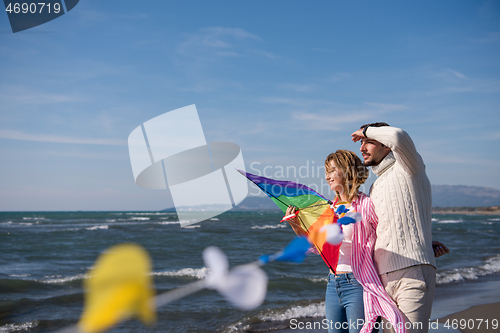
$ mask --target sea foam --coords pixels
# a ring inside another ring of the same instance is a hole
[[[279,309],[271,309],[267,310],[263,313],[258,316],[260,320],[265,321],[283,321],[288,320],[293,318],[318,317],[325,317],[325,302],[320,303],[315,303],[303,306],[300,305],[289,308]]]
[[[107,230],[109,228],[108,225],[98,225],[96,226],[90,227],[88,228],[84,228],[87,230]]]
[[[61,284],[77,280],[81,280],[89,278],[89,274],[79,274],[75,276],[65,277],[46,277],[46,279],[38,280],[37,281],[42,283],[53,284]]]
[[[39,323],[38,321],[34,321],[30,322],[15,324],[9,324],[2,326],[0,326],[0,332],[10,332],[27,331],[31,331],[31,329],[37,327]]]
[[[443,284],[468,280],[474,280],[482,276],[488,275],[500,272],[500,255],[496,255],[486,260],[484,264],[480,266],[474,267],[465,267],[447,270],[440,272],[436,273],[436,284]]]
[[[272,225],[256,226],[252,226],[251,229],[274,229],[287,228],[287,225],[285,224],[275,224],[277,225]]]
[[[461,219],[459,220],[438,220],[437,223],[461,223],[465,221]]]
[[[209,269],[204,267],[204,268],[197,269],[191,268],[186,268],[176,271],[153,272],[152,275],[157,276],[174,276],[183,277],[181,276],[195,277],[199,279],[203,279],[204,278],[208,275],[210,271]]]

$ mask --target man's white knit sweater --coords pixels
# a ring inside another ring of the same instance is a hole
[[[390,272],[411,266],[425,264],[436,266],[432,245],[431,214],[432,203],[430,182],[425,171],[425,166],[421,157],[417,152],[413,142],[407,133],[396,127],[382,126],[384,127],[369,127],[366,131],[366,136],[383,144],[393,150],[377,165],[372,167],[372,171],[379,177],[371,187],[370,193],[379,221],[377,229],[377,238],[374,253],[374,262],[379,274]]]

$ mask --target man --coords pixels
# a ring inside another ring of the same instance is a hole
[[[371,123],[363,126],[351,135],[354,142],[361,141],[360,149],[366,166],[371,166],[373,171],[378,177],[370,189],[370,193],[379,221],[373,259],[384,288],[412,325],[407,324],[407,332],[428,332],[428,327],[434,294],[436,274],[435,258],[448,252],[447,248],[439,242],[432,242],[431,218],[432,199],[430,182],[426,174],[424,163],[409,135],[404,131],[384,123]]]

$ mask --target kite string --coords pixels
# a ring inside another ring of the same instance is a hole
[[[269,192],[247,176],[246,177],[246,173],[244,176],[266,193],[280,202],[287,207],[291,205],[288,205],[275,196]],[[335,271],[325,256],[324,256],[322,251],[314,244],[320,253],[322,257],[325,261],[328,267],[335,273]],[[304,229],[309,236],[309,230],[308,232],[307,228],[302,220],[298,214],[297,216],[302,224]],[[332,203],[329,199],[326,204],[320,204],[322,205],[329,204],[333,204]],[[314,206],[309,206],[312,207]]]
[[[290,205],[284,202],[261,186],[250,178],[248,176],[244,175],[244,176],[262,190],[270,196],[274,198],[287,207],[291,206]],[[331,205],[333,202],[331,200],[327,200],[327,201],[328,202],[319,204],[308,206],[309,207],[302,208],[302,210],[314,207],[325,205]]]
[[[258,187],[265,192],[270,196],[274,198],[280,202],[284,205],[288,207],[290,205],[288,205],[282,201],[277,197],[270,193],[264,188],[260,186],[259,185],[259,184],[254,181],[247,176],[245,174],[244,176]]]
[[[207,287],[207,283],[206,279],[200,281],[194,282],[167,292],[161,294],[156,296],[154,300],[156,307],[160,307],[174,301],[185,297],[189,295],[197,292]]]
[[[323,203],[309,206],[301,209],[301,210],[308,209],[314,207],[322,206],[324,205],[328,205],[332,204],[332,201],[329,200],[325,203]]]
[[[334,268],[333,270],[332,266],[328,260],[319,247],[314,244],[316,248],[320,253],[321,257],[322,257],[327,265],[331,270],[335,274],[336,274]],[[309,236],[309,231],[308,231],[306,226],[305,224],[300,217],[300,215],[297,215],[297,216],[302,224],[303,228],[307,233]]]

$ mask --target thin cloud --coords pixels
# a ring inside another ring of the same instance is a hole
[[[473,79],[465,85],[461,86],[450,86],[445,88],[445,91],[450,92],[460,93],[467,92],[490,93],[496,93],[500,92],[500,81],[495,79]]]
[[[374,114],[370,112],[353,112],[355,113],[347,112],[332,111],[327,113],[296,113],[292,114],[292,118],[296,121],[300,123],[300,128],[304,130],[341,130],[348,124],[364,122],[374,117]]]
[[[496,32],[487,32],[485,36],[481,38],[471,39],[470,41],[474,43],[483,44],[485,44],[490,45],[488,44],[495,45],[500,44],[500,32],[498,31],[494,31]]]
[[[95,138],[77,138],[73,137],[61,136],[42,134],[37,134],[27,133],[19,131],[9,130],[0,130],[0,138],[7,139],[28,141],[56,143],[75,144],[105,145],[127,145],[127,142],[125,140],[117,139]]]
[[[447,155],[440,152],[428,150],[420,150],[419,152],[422,156],[424,160],[428,164],[439,164],[462,165],[469,165],[476,166],[480,165],[497,167],[500,166],[500,162],[492,159],[479,158],[470,154],[469,155],[453,156]]]
[[[450,69],[448,69],[449,72],[456,77],[462,79],[466,79],[467,77],[463,74],[457,71]]]
[[[3,93],[0,94],[0,103],[5,105],[11,103],[17,106],[21,105],[32,104],[36,105],[45,104],[53,104],[75,102],[80,102],[84,101],[84,97],[74,94],[69,94],[47,93],[31,90],[24,87],[18,86],[5,86],[5,84],[2,88]]]
[[[246,57],[260,57],[274,60],[279,57],[271,53],[252,46],[251,41],[261,41],[260,37],[242,29],[238,28],[208,27],[200,29],[197,33],[189,34],[187,39],[178,46],[177,51],[180,55],[198,60],[212,60],[225,58]]]
[[[429,76],[445,80],[452,80],[461,79],[460,81],[465,80],[463,79],[468,79],[464,74],[456,70],[448,68],[444,69],[442,69],[432,74]]]
[[[330,82],[335,83],[345,79],[346,78],[351,76],[351,74],[349,73],[337,73],[330,76],[325,80],[328,82]]]
[[[314,88],[314,86],[313,85],[295,84],[290,83],[288,84],[283,84],[279,86],[281,88],[286,90],[290,90],[296,92],[308,92],[313,90]]]
[[[493,78],[480,78],[468,76],[456,70],[447,68],[439,71],[428,74],[428,77],[436,81],[432,83],[437,86],[435,89],[425,92],[426,95],[432,95],[432,96],[451,93],[466,93],[470,92],[485,93],[498,93],[500,90],[500,80]],[[432,84],[428,85],[432,87]]]
[[[398,112],[408,109],[407,106],[395,104],[373,103],[363,103],[369,107],[356,110],[341,109],[324,111],[319,113],[303,112],[297,112],[291,115],[295,121],[300,123],[301,129],[308,130],[342,130],[346,125],[353,124],[358,124],[362,122],[368,122],[373,119],[389,113]]]

